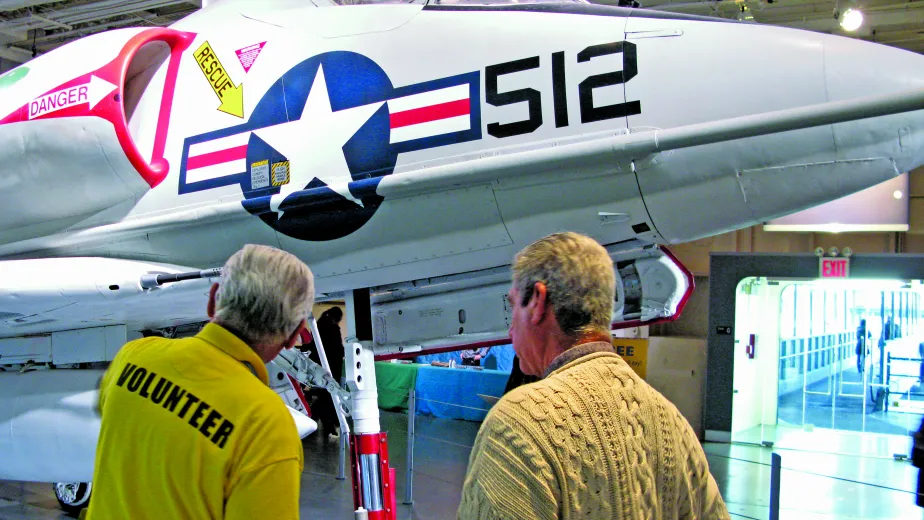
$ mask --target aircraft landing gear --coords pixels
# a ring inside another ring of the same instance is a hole
[[[92,490],[92,486],[90,482],[80,482],[64,483],[60,482],[53,484],[55,495],[62,510],[70,514],[77,515],[83,509],[89,505],[89,500]]]
[[[278,366],[300,383],[324,388],[331,393],[341,427],[341,436],[349,434],[355,517],[371,520],[395,520],[397,516],[395,489],[396,470],[390,466],[386,434],[380,430],[377,390],[375,380],[375,361],[373,351],[367,346],[349,337],[345,345],[346,389],[339,386],[331,375],[315,321],[311,318],[309,322],[323,368],[310,360],[306,354],[294,349],[283,350],[274,361]],[[353,430],[345,419],[347,410],[353,415]]]

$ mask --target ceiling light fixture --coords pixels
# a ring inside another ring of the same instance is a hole
[[[847,31],[855,31],[863,24],[864,16],[860,10],[851,8],[844,12],[840,19],[840,24],[843,29]]]
[[[753,22],[754,20],[753,14],[744,2],[740,2],[739,7],[739,12],[736,18],[740,21],[744,21]]]

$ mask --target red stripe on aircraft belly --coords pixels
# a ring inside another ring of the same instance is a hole
[[[415,109],[399,112],[390,115],[390,128],[397,128],[449,118],[470,114],[470,103],[469,99],[463,99]]]
[[[248,145],[243,145],[238,147],[213,152],[189,158],[187,164],[187,170],[195,169],[220,164],[237,160],[245,159],[248,147]]]

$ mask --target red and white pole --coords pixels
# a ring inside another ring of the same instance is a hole
[[[387,440],[387,434],[381,431],[379,416],[375,375],[374,354],[357,341],[349,345],[346,353],[347,363],[347,384],[350,388],[353,404],[353,428],[354,432],[351,436],[351,462],[354,504],[357,518],[367,518],[371,520],[397,520],[395,484],[395,469],[390,467]]]
[[[357,434],[352,436],[352,445],[351,456],[353,480],[354,505],[356,509],[362,508],[366,510],[368,520],[396,520],[397,515],[396,506],[395,479],[396,473],[395,469],[389,466],[389,459],[386,433],[381,432],[373,434]]]

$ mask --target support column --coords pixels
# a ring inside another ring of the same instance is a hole
[[[415,440],[416,416],[416,390],[412,387],[409,391],[408,408],[407,445],[406,466],[407,464],[406,483],[406,491],[404,503],[408,505],[413,504],[413,477],[414,455]]]

